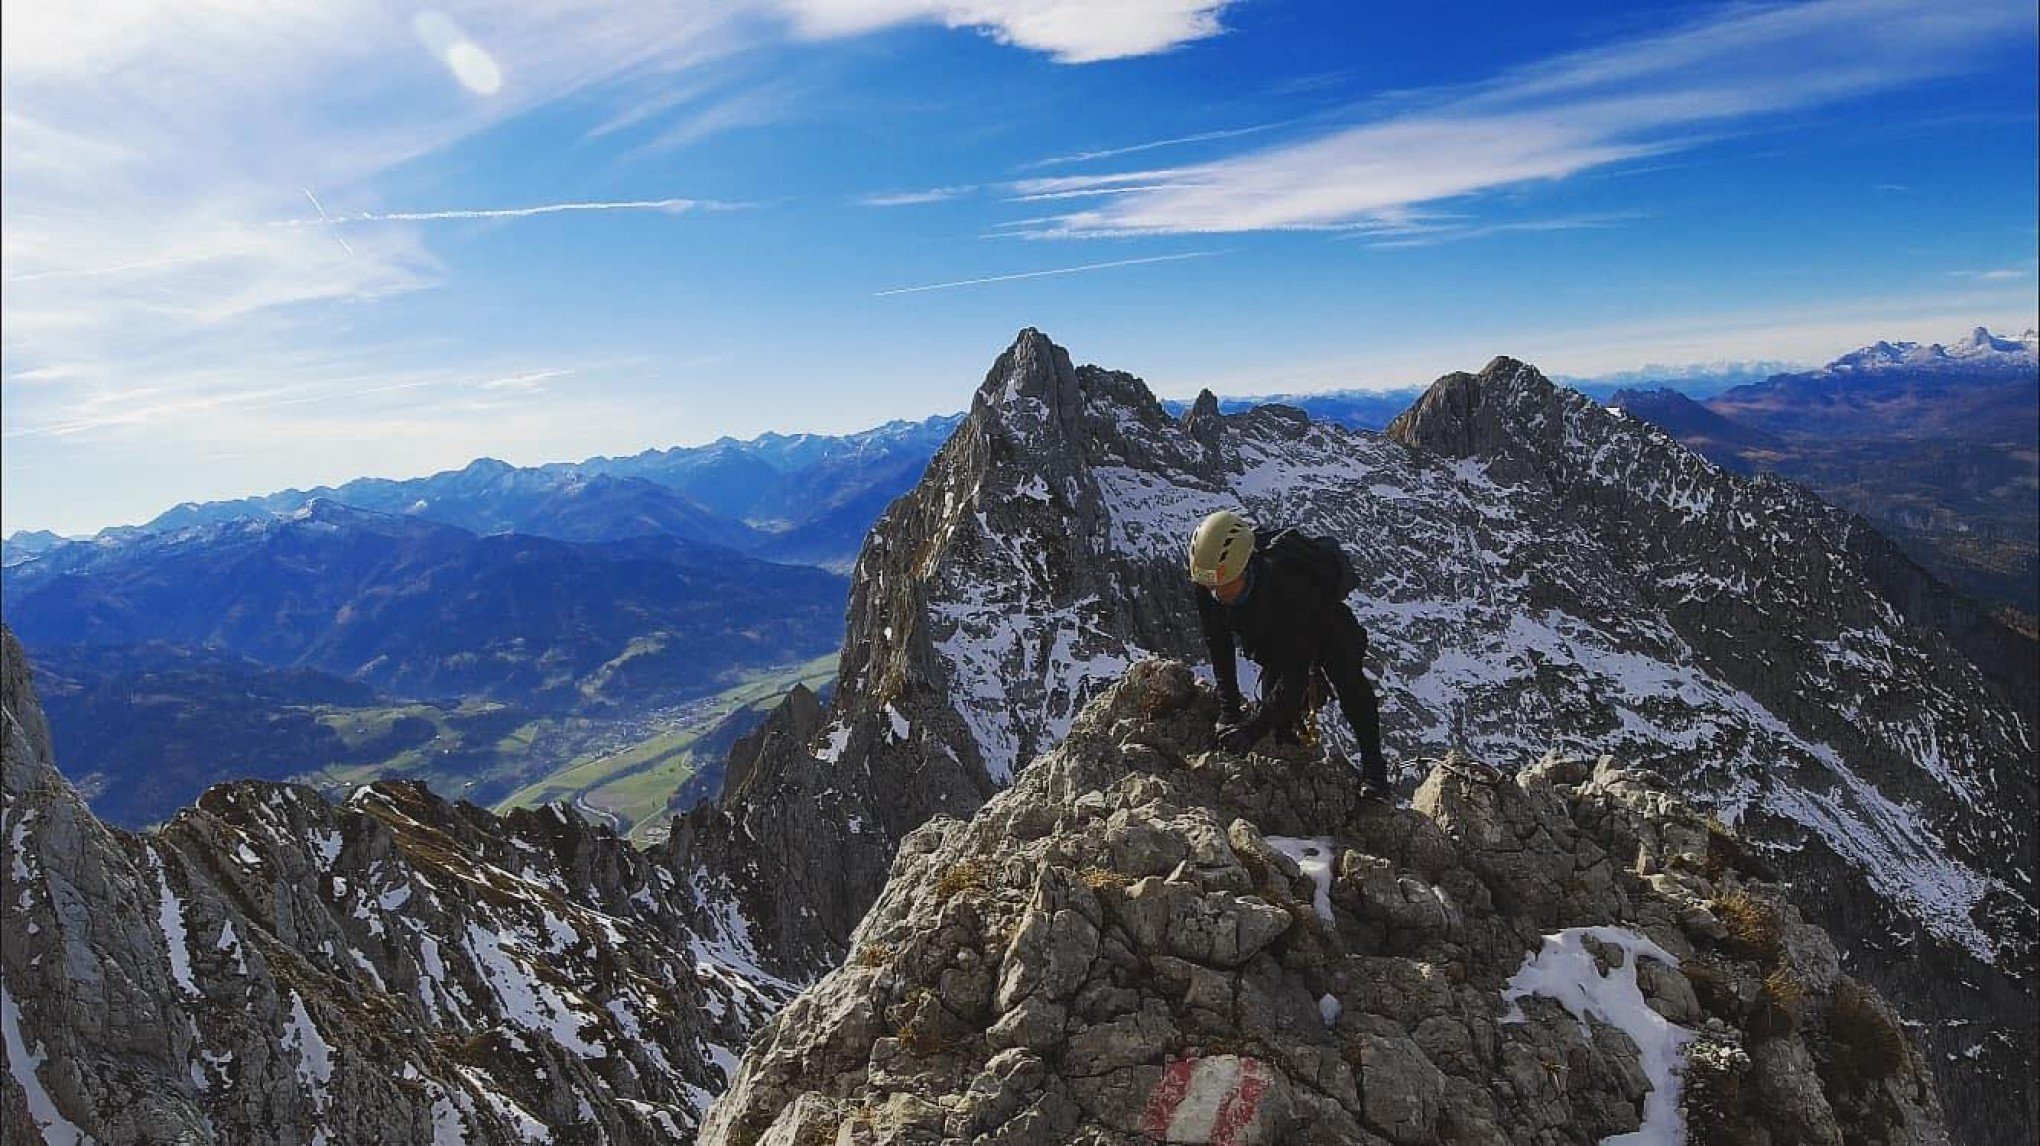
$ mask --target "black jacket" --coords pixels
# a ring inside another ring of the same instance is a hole
[[[1305,705],[1312,670],[1329,656],[1359,658],[1366,637],[1342,599],[1299,567],[1258,550],[1249,563],[1250,589],[1232,605],[1221,604],[1206,588],[1194,588],[1202,630],[1222,700],[1230,706],[1240,701],[1235,653],[1243,653],[1262,669],[1262,704],[1253,722],[1260,732],[1295,725]]]

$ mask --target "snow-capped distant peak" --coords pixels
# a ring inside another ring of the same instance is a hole
[[[2036,362],[2036,347],[2040,347],[2040,337],[2030,330],[2015,339],[1995,335],[1986,327],[1978,326],[1962,337],[1945,344],[1881,340],[1836,358],[1823,369],[1828,373],[1898,368],[2029,366]]]

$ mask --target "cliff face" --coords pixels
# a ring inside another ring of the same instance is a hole
[[[1735,839],[1635,771],[1551,757],[1511,778],[1455,757],[1430,769],[1409,811],[1363,802],[1347,768],[1300,754],[1236,756],[1212,750],[1215,696],[1179,662],[1140,662],[1081,714],[1068,737],[968,820],[938,816],[906,838],[882,896],[854,935],[849,959],[775,1018],[751,1048],[703,1131],[703,1143],[1052,1142],[1588,1143],[1640,1129],[1662,1142],[1683,1126],[1695,1142],[1948,1142],[1926,1066],[1886,1002],[1842,971],[1832,941],[1783,901]]]
[[[255,782],[219,786],[159,831],[134,836],[100,824],[52,765],[48,737],[17,642],[4,630],[4,775],[0,1012],[4,1012],[6,1069],[1,1108],[9,1141],[190,1142],[662,1142],[689,1135],[750,1031],[793,991],[763,971],[721,880],[669,850],[644,852],[558,808],[500,818],[409,784],[371,785],[335,807],[308,789]]]

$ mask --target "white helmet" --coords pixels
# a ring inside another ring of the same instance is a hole
[[[1209,587],[1234,581],[1242,575],[1253,552],[1255,543],[1252,525],[1239,515],[1230,511],[1220,511],[1207,516],[1194,531],[1189,548],[1189,571],[1192,580],[1199,585]]]

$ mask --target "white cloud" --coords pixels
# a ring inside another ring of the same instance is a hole
[[[1004,43],[1050,54],[1061,63],[1082,63],[1152,54],[1220,34],[1219,14],[1232,0],[776,0],[803,34],[816,37],[850,35],[908,22],[938,22],[948,27],[977,29]]]
[[[1026,193],[1040,197],[1111,193],[1098,207],[1059,216],[1035,233],[1067,236],[1229,232],[1362,227],[1388,213],[1685,149],[1767,117],[1815,108],[1966,70],[1982,54],[2030,50],[2035,14],[2024,0],[1988,0],[1955,8],[1915,0],[1819,0],[1789,7],[1736,7],[1673,31],[1556,58],[1471,88],[1432,93],[1426,104],[1325,133],[1315,138],[1184,168],[1038,181]]]
[[[1951,276],[1990,281],[2007,281],[2027,278],[2033,274],[2032,270],[2019,268],[1999,268],[1986,270],[1959,270],[1949,272]]]

